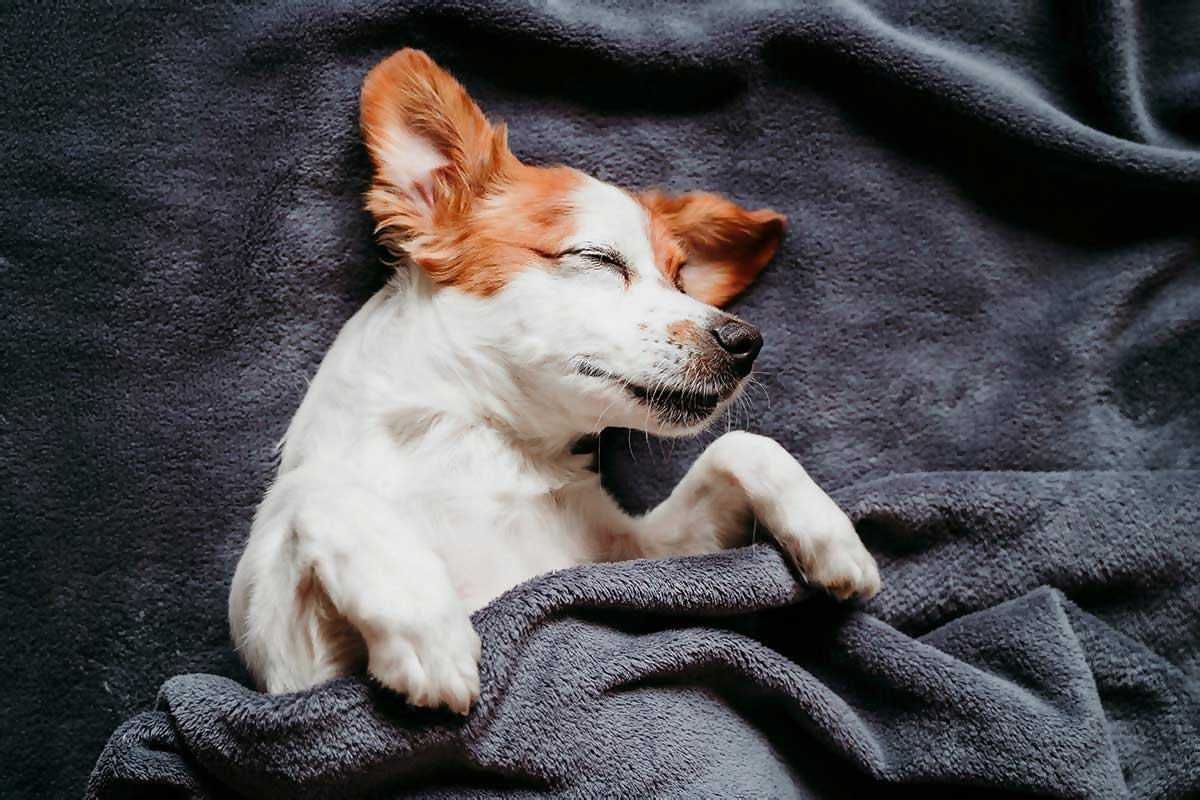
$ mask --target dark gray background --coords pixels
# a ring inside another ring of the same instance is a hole
[[[564,162],[625,185],[719,190],[750,206],[774,206],[792,221],[780,256],[735,309],[764,328],[763,385],[749,427],[779,438],[829,488],[894,474],[935,470],[1078,470],[1195,469],[1200,461],[1200,225],[1200,5],[1154,2],[1122,12],[1118,3],[817,3],[767,11],[722,2],[679,9],[656,3],[565,4],[550,13],[511,3],[301,3],[154,9],[9,5],[0,11],[0,312],[0,596],[2,600],[0,795],[38,797],[77,794],[108,733],[125,717],[150,705],[162,680],[181,671],[242,676],[226,637],[226,587],[285,426],[336,329],[383,279],[360,198],[369,174],[356,127],[358,83],[372,64],[400,46],[422,46],[458,75],[489,114],[510,122],[515,153],[534,162]],[[630,507],[643,507],[679,477],[699,445],[660,446],[618,433],[604,439],[605,475]]]

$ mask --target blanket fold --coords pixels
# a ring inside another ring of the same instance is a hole
[[[803,588],[776,549],[765,543],[708,557],[589,566],[548,575],[513,590],[474,616],[484,645],[482,698],[466,722],[446,713],[415,711],[379,687],[352,677],[298,695],[264,696],[221,676],[188,675],[170,679],[160,692],[158,712],[137,718],[117,733],[97,768],[92,796],[109,797],[108,785],[124,786],[164,741],[178,758],[165,773],[198,796],[199,775],[246,796],[328,797],[416,791],[428,797],[524,790],[583,796],[779,796],[843,781],[849,786],[915,784],[1086,798],[1178,796],[1200,789],[1200,704],[1189,650],[1195,630],[1167,631],[1098,599],[1088,588],[1093,578],[1176,552],[1174,580],[1142,590],[1139,609],[1174,603],[1193,627],[1200,614],[1200,544],[1191,533],[1200,519],[1200,477],[1187,473],[901,476],[845,491],[861,528],[892,543],[880,554],[889,589],[860,610],[842,607]],[[1148,531],[1132,521],[1139,507],[1153,508],[1161,523]],[[935,627],[909,613],[916,607],[939,610]],[[1066,590],[1093,606],[1087,610],[1063,595]],[[1065,570],[1052,553],[1072,551]]]

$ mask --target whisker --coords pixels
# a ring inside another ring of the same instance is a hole
[[[768,412],[771,408],[771,400],[769,392],[767,388],[762,382],[758,381],[755,377],[751,376],[749,385],[761,391],[766,399]]]
[[[612,407],[616,404],[617,400],[614,399],[603,409],[596,422],[595,427],[598,434],[604,430],[601,424],[604,417]]]

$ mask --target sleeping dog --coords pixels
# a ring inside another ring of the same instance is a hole
[[[878,568],[845,515],[778,443],[743,431],[725,434],[708,447],[667,500],[642,517],[630,517],[605,492],[577,443],[611,425],[671,436],[697,433],[725,410],[745,386],[763,339],[753,326],[717,309],[747,287],[774,255],[785,219],[770,210],[747,211],[713,194],[633,194],[570,168],[526,166],[508,150],[504,125],[490,123],[458,83],[422,52],[403,49],[372,69],[361,90],[361,126],[375,170],[367,201],[382,242],[399,259],[392,280],[346,324],[322,363],[282,443],[278,475],[258,510],[232,585],[229,613],[234,642],[257,681],[269,692],[299,691],[361,667],[413,704],[467,713],[479,692],[480,642],[468,616],[504,591],[541,573],[596,561],[706,554],[747,542],[753,522],[768,529],[808,581],[840,598],[875,595],[879,587]]]

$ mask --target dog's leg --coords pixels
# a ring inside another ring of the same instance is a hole
[[[414,534],[394,507],[369,491],[341,487],[306,498],[294,520],[300,563],[311,564],[317,580],[335,608],[363,636],[368,652],[368,672],[386,686],[405,695],[411,704],[429,707],[444,705],[464,715],[479,695],[480,641],[450,580],[444,562],[421,537]]]
[[[380,682],[407,697],[409,703],[435,708],[442,704],[465,715],[479,694],[480,641],[437,553],[403,521],[404,516],[376,494],[354,487],[313,488],[290,482],[276,486],[258,519],[247,556],[252,561],[244,581],[251,593],[246,605],[245,650],[248,662],[270,691],[291,691],[309,686],[351,667],[325,663],[332,648],[327,624],[332,617],[357,630],[367,648],[367,670]]]
[[[877,566],[844,513],[784,448],[771,439],[741,431],[725,434],[706,449],[668,499],[638,521],[633,546],[641,552],[622,554],[654,557],[708,553],[745,543],[754,522],[769,530],[809,581],[842,599],[852,596],[873,596],[881,586]]]

